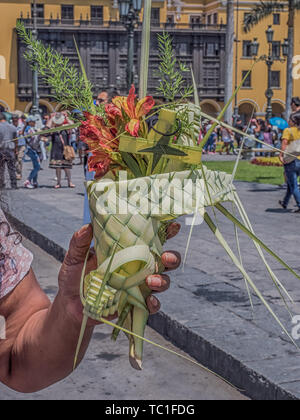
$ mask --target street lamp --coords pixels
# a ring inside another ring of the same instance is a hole
[[[139,14],[142,8],[142,0],[119,0],[119,9],[120,19],[124,25],[127,30],[128,36],[128,49],[127,72],[127,86],[128,90],[129,90],[134,80],[133,72],[134,58],[134,30],[139,20]]]
[[[271,84],[272,67],[275,61],[280,61],[281,63],[285,62],[288,55],[289,46],[287,38],[281,45],[281,51],[278,56],[274,55],[273,47],[274,31],[271,25],[269,25],[266,31],[266,36],[269,49],[268,54],[262,55],[258,59],[259,43],[256,37],[251,44],[251,53],[254,59],[258,61],[263,61],[266,63],[268,70],[268,87],[265,93],[267,100],[266,116],[266,120],[272,119],[272,99],[274,94]],[[279,57],[281,52],[283,57]]]
[[[239,39],[239,10],[240,12],[239,4],[239,0],[237,0],[236,9],[236,23],[235,36],[234,41],[236,46],[235,49],[235,91],[237,91],[238,85],[238,63],[239,43],[241,42]],[[235,126],[240,116],[239,117],[238,96],[236,93],[234,100],[234,105],[233,120],[234,126]]]
[[[39,104],[38,83],[38,73],[35,67],[32,72],[32,103],[31,114],[34,115],[39,115]],[[33,1],[32,15],[33,19],[33,23],[32,36],[33,40],[37,40],[37,9],[36,0]]]

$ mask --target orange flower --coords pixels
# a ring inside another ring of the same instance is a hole
[[[112,152],[118,151],[119,143],[118,139],[115,139],[116,135],[116,131],[106,126],[104,121],[101,117],[92,115],[88,113],[85,113],[86,121],[83,121],[80,130],[80,139],[87,144],[92,155],[89,158],[88,165],[89,171],[96,171],[96,178],[102,177],[106,173],[109,171],[110,165],[113,161],[112,157]]]
[[[129,117],[130,121],[126,124],[125,129],[128,132],[133,136],[138,137],[139,133],[140,126],[141,120],[143,116],[147,115],[154,105],[155,104],[154,100],[150,95],[140,100],[136,103],[135,87],[132,84],[128,97],[121,97],[121,96],[113,98],[112,103],[122,112],[122,111]]]

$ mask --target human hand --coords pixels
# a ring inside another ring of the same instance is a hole
[[[59,294],[62,300],[66,313],[74,319],[81,323],[82,319],[82,311],[83,309],[79,293],[81,276],[85,259],[88,252],[90,252],[86,268],[86,274],[96,269],[98,265],[96,255],[90,248],[93,237],[93,230],[91,225],[85,225],[79,231],[74,234],[60,271],[58,279],[59,283]],[[146,282],[149,288],[155,292],[162,292],[168,289],[170,284],[170,277],[164,274],[155,274],[147,277]],[[168,271],[176,269],[180,264],[181,259],[179,253],[172,251],[166,251],[162,256],[162,263]],[[156,297],[150,295],[146,301],[150,314],[156,313],[160,307],[160,303]],[[173,237],[179,232],[180,226],[178,223],[171,223],[167,230],[167,240]],[[89,325],[96,325],[95,321],[89,319]],[[115,318],[116,315],[108,317],[110,320]]]
[[[158,293],[166,291],[170,285],[170,279],[168,275],[164,274],[154,274],[146,277],[146,283],[150,289],[154,292]],[[162,254],[161,261],[165,268],[165,271],[169,271],[174,270],[178,268],[181,262],[181,257],[179,253],[175,251],[167,251]],[[146,301],[150,314],[153,314],[159,311],[160,307],[160,302],[156,297],[151,294],[146,300]],[[180,224],[175,222],[169,225],[167,229],[167,239],[170,239],[177,235],[180,229]]]
[[[280,153],[279,158],[280,162],[284,165],[284,154],[282,153]]]

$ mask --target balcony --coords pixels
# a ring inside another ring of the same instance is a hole
[[[104,21],[100,18],[98,19],[87,17],[85,20],[83,17],[78,20],[70,19],[61,19],[59,16],[55,18],[51,17],[49,19],[39,18],[37,20],[38,27],[44,28],[59,27],[73,27],[79,28],[81,27],[94,29],[103,27],[106,28],[124,30],[124,25],[119,21]],[[179,23],[161,22],[158,20],[152,20],[151,25],[154,30],[167,30],[171,32],[175,31],[186,32],[219,32],[226,33],[226,25],[220,24],[185,23]],[[29,17],[25,18],[21,16],[20,19],[26,26],[31,27],[33,26],[33,19]],[[141,29],[143,23],[140,22],[137,29]]]

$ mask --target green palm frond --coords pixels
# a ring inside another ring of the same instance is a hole
[[[279,12],[283,10],[285,6],[284,2],[275,0],[271,1],[265,2],[262,1],[257,5],[254,6],[249,13],[245,14],[243,25],[243,30],[247,33],[262,20],[268,17],[274,13]],[[299,3],[299,9],[300,7],[300,1],[296,1]]]

